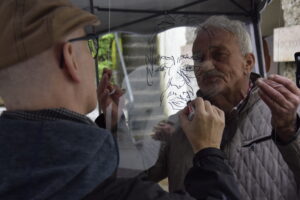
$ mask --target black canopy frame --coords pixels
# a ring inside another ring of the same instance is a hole
[[[100,35],[114,31],[125,32],[145,33],[146,34],[157,32],[155,20],[167,15],[176,16],[197,17],[193,20],[180,21],[180,23],[175,23],[158,30],[160,31],[167,30],[167,29],[178,26],[187,26],[196,25],[195,22],[200,23],[208,17],[212,15],[225,15],[231,18],[238,19],[252,25],[253,29],[252,35],[255,40],[256,54],[257,54],[258,72],[263,76],[265,76],[264,58],[263,54],[261,33],[259,23],[260,25],[260,14],[263,10],[272,0],[155,0],[129,0],[126,1],[122,0],[91,0],[87,1],[77,0],[70,0],[75,4],[84,9],[98,16],[102,23],[103,24],[94,30],[95,33]]]

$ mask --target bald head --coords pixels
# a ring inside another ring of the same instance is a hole
[[[59,43],[39,54],[25,61],[9,67],[0,70],[0,95],[4,100],[5,105],[8,110],[33,110],[53,108],[63,107],[83,114],[90,112],[96,106],[96,92],[94,66],[94,62],[91,56],[88,48],[87,41],[67,42],[70,39],[84,36],[84,29],[78,29],[67,36]]]
[[[9,108],[11,104],[21,104],[16,101],[20,101],[24,102],[30,99],[24,97],[28,95],[29,98],[35,91],[44,91],[46,85],[50,86],[49,85],[49,81],[54,73],[57,60],[55,58],[55,52],[54,47],[45,51],[40,54],[25,61],[1,70],[0,71],[0,96],[2,96],[5,102],[7,107]],[[20,100],[19,98],[25,98]],[[53,67],[53,71],[51,70]]]

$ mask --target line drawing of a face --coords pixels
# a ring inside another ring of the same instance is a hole
[[[195,77],[193,67],[193,60],[191,56],[186,55],[182,55],[176,58],[173,56],[160,56],[160,64],[157,70],[164,72],[163,76],[167,81],[164,89],[160,97],[160,103],[165,102],[174,110],[181,110],[186,106],[186,102],[192,100],[195,96],[194,92],[194,88],[192,86],[192,82]]]
[[[186,106],[186,102],[194,99],[195,95],[195,88],[198,89],[194,72],[193,61],[193,57],[186,54],[180,55],[171,53],[166,56],[155,56],[155,49],[151,48],[149,54],[145,56],[147,68],[147,83],[150,87],[153,83],[153,77],[155,73],[161,72],[164,80],[164,87],[162,92],[160,96],[160,100],[161,104],[167,104],[173,110],[177,111],[182,109]],[[156,33],[166,30],[184,22],[191,21],[195,21],[194,17],[185,15],[179,17],[170,15],[164,15],[159,21],[157,25],[157,29]],[[152,44],[153,40],[148,44]]]

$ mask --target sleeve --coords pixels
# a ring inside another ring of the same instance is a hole
[[[212,199],[226,199],[235,200],[240,199],[240,195],[237,184],[234,177],[232,169],[226,164],[223,152],[221,150],[214,148],[207,148],[202,150],[195,155],[194,160],[193,167],[189,171],[185,179],[185,184],[186,190],[190,195],[199,200]]]
[[[238,190],[231,169],[225,162],[223,154],[220,150],[213,148],[207,148],[197,153],[194,159],[194,165],[187,175],[185,183],[189,193],[179,191],[172,193],[165,192],[158,184],[146,180],[144,176],[138,176],[134,178],[126,178],[120,179],[110,178],[99,185],[90,193],[82,200],[90,200],[101,199],[112,200],[116,199],[129,200],[141,200],[139,199],[148,200],[196,200],[194,199],[203,200],[233,200],[240,199]]]
[[[299,138],[300,130],[300,120],[298,115],[297,117],[297,131],[294,136],[290,141],[286,142],[281,141],[274,129],[272,132],[272,138],[275,143],[277,146],[287,164],[294,174],[295,179],[299,187],[300,185],[300,136]]]
[[[130,135],[129,132],[128,126],[126,124],[126,120],[124,114],[122,114],[117,126],[110,130],[115,139],[116,137],[117,139],[117,135],[125,134]],[[105,115],[102,113],[96,118],[95,123],[101,128],[106,129],[106,124]]]
[[[152,167],[148,169],[143,172],[146,176],[146,179],[151,181],[158,182],[162,180],[167,177],[168,161],[167,163],[168,158],[168,154],[169,148],[168,142],[161,142],[161,145],[158,158],[156,162]]]

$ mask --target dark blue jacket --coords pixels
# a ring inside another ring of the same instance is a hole
[[[116,146],[110,132],[95,126],[65,120],[45,121],[13,120],[0,117],[0,200],[37,200],[41,199],[78,200],[94,190],[94,188],[110,176],[116,170],[118,162],[118,154]]]
[[[120,179],[113,176],[118,164],[118,154],[117,147],[110,132],[92,125],[65,120],[45,121],[36,121],[5,118],[1,115],[0,120],[0,200],[40,200],[44,199],[55,200],[74,200],[78,199],[91,200],[112,200],[121,199],[125,200],[170,199],[239,199],[239,193],[231,170],[225,162],[223,154],[220,150],[211,148],[202,150],[195,155],[193,168],[189,172],[186,178],[185,185],[189,194],[181,192],[173,193],[168,193],[164,191],[155,183],[147,181],[143,176],[132,178]]]

